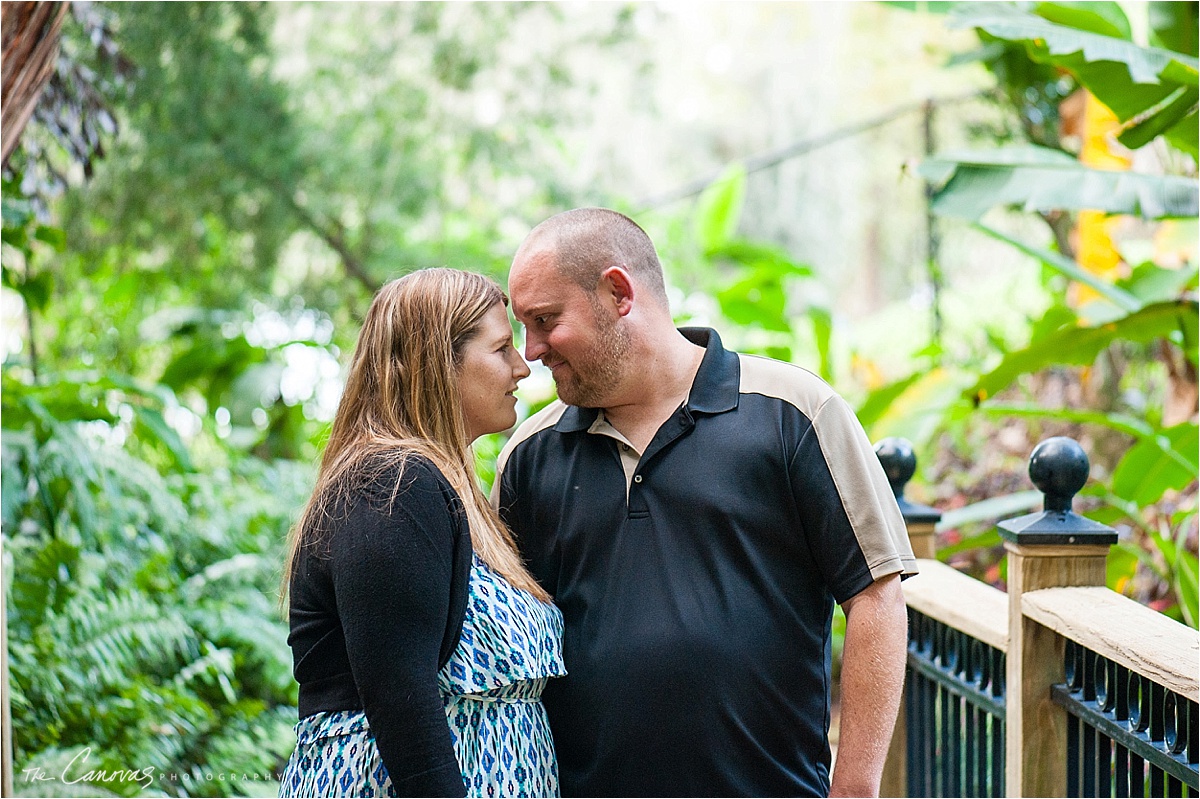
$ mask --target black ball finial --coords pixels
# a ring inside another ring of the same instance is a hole
[[[915,473],[916,467],[916,458],[911,443],[905,439],[896,437],[890,437],[882,440],[876,444],[875,451],[893,491],[896,497],[901,497],[905,486]]]
[[[1081,446],[1074,439],[1059,436],[1046,439],[1034,449],[1029,462],[1029,476],[1036,487],[1045,494],[1044,510],[1065,512],[1071,510],[1073,498],[1085,484],[1090,474],[1089,459]]]

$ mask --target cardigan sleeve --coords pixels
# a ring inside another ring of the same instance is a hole
[[[409,460],[399,492],[392,496],[396,475],[395,470],[373,478],[372,485],[355,495],[335,524],[330,541],[330,569],[352,675],[381,756],[397,793],[402,796],[465,796],[465,788],[437,684],[438,660],[450,610],[454,544],[459,521],[451,506],[458,498],[440,473],[426,461]]]

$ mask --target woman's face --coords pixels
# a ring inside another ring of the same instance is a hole
[[[508,429],[516,423],[515,397],[513,393],[519,381],[530,374],[530,369],[513,344],[512,331],[504,305],[497,302],[484,315],[473,337],[464,345],[458,370],[458,374],[468,435],[471,442],[483,435]]]

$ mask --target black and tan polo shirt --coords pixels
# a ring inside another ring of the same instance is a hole
[[[494,499],[535,575],[551,593],[564,614],[566,678],[551,681],[543,696],[555,739],[564,796],[729,796],[826,795],[829,787],[830,631],[832,608],[886,574],[915,574],[916,566],[893,494],[866,435],[848,405],[819,377],[791,364],[725,351],[715,330],[692,328],[680,332],[707,350],[686,403],[662,426],[644,452],[637,453],[599,411],[554,403],[522,424],[500,457]]]

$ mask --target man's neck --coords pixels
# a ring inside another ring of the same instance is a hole
[[[672,335],[666,339],[666,346],[652,349],[641,359],[635,357],[632,361],[636,366],[626,378],[629,387],[625,394],[626,400],[604,407],[605,419],[629,440],[639,452],[643,452],[659,428],[686,401],[705,352],[704,348],[690,342],[672,329]]]

